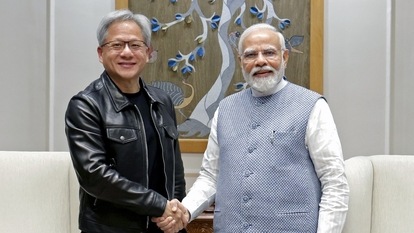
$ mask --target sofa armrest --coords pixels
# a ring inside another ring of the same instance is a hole
[[[356,157],[353,157],[345,161],[345,169],[350,189],[349,208],[343,233],[371,233],[372,200],[373,184],[373,166],[370,159],[367,157],[360,156]]]

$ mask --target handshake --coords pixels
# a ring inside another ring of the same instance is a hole
[[[186,227],[190,219],[190,215],[189,212],[186,207],[184,207],[180,201],[176,199],[172,199],[174,200],[168,201],[164,212],[162,216],[160,217],[154,217],[150,220],[155,223],[156,223],[159,228],[166,233],[175,233],[181,230]]]

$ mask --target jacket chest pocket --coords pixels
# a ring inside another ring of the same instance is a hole
[[[138,139],[135,129],[121,128],[107,128],[107,136],[109,140],[117,143],[126,144],[130,142],[134,141]]]
[[[164,125],[161,127],[165,130],[163,130],[166,136],[174,140],[178,139],[178,131],[176,127],[172,125]]]
[[[162,137],[167,138],[174,140],[178,139],[179,134],[176,125],[175,121],[171,118],[172,117],[164,112],[166,111],[161,111],[161,113],[156,112],[152,113],[154,114],[153,116],[156,120],[156,126],[158,129]]]

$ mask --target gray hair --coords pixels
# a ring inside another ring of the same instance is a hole
[[[281,44],[281,49],[284,50],[286,49],[285,40],[283,34],[278,31],[275,27],[269,24],[265,23],[257,23],[259,24],[255,24],[249,27],[241,34],[238,45],[238,51],[240,54],[244,51],[242,51],[242,46],[245,39],[248,36],[252,33],[258,30],[270,30],[276,32],[279,38],[280,46]]]
[[[99,45],[101,45],[104,43],[108,33],[108,29],[112,23],[117,22],[128,21],[132,21],[136,23],[140,28],[145,42],[148,47],[151,43],[151,24],[148,18],[141,14],[134,14],[129,10],[125,9],[123,10],[119,10],[113,11],[104,16],[98,26],[97,33],[97,37]]]

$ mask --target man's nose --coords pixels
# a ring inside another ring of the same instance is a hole
[[[256,65],[260,65],[261,66],[265,64],[267,64],[267,60],[265,56],[264,56],[262,52],[259,52],[257,55],[256,61]]]
[[[133,52],[132,51],[130,48],[128,43],[125,43],[124,47],[121,52],[122,54],[127,53],[129,54]]]

